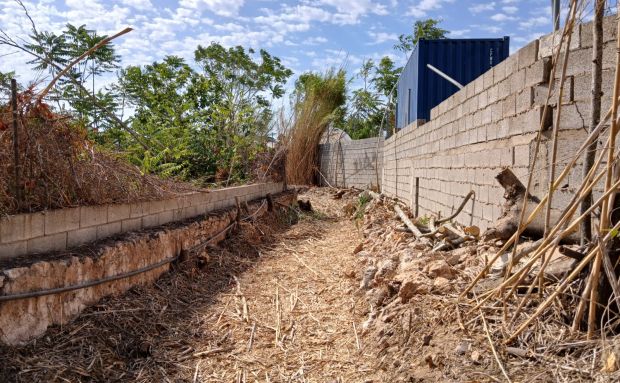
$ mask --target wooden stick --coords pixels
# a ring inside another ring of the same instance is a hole
[[[561,294],[572,281],[594,257],[598,252],[600,244],[605,245],[611,238],[611,231],[603,238],[602,242],[599,242],[577,266],[546,300],[540,304],[534,314],[527,319],[506,341],[506,345],[510,343],[528,327],[530,323],[538,317],[553,301],[559,294]],[[613,227],[614,231],[620,229],[620,222]]]
[[[132,31],[133,29],[128,27],[117,33],[102,40],[94,46],[75,59],[56,75],[44,90],[39,94],[38,98],[39,102],[51,89],[60,77],[64,76],[70,69],[80,61],[100,48],[105,45],[112,40],[123,35]]]
[[[475,197],[475,193],[472,189],[465,197],[458,208],[457,209],[453,214],[448,217],[441,219],[437,220],[436,222],[437,224],[441,224],[445,222],[447,222],[453,219],[460,214],[467,202],[468,202],[470,198]]]
[[[401,208],[396,205],[395,204],[394,209],[399,217],[411,231],[416,237],[417,238],[422,239],[423,235],[420,231],[407,216],[401,209]]]
[[[482,319],[483,324],[487,339],[490,345],[493,354],[498,365],[502,372],[502,373],[509,383],[511,383],[511,380],[501,361],[491,338],[487,323],[483,313],[481,309],[480,311],[480,315]]]

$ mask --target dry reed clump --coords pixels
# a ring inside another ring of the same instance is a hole
[[[288,151],[286,159],[286,173],[287,181],[292,184],[312,184],[317,170],[318,148],[321,137],[328,127],[337,117],[346,98],[345,93],[345,83],[344,70],[337,71],[331,70],[322,75],[316,74],[308,74],[301,76],[296,85],[296,101],[294,107],[294,123],[288,134]]]
[[[70,116],[54,113],[46,103],[36,101],[35,93],[30,89],[18,95],[18,114],[19,163],[21,202],[17,197],[14,174],[15,168],[13,145],[12,112],[10,105],[0,105],[0,214],[11,214],[72,206],[139,201],[166,197],[176,193],[193,190],[190,186],[141,174],[138,169],[110,153],[103,152],[88,139],[86,129],[74,122]]]

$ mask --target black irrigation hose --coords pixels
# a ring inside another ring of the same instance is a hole
[[[127,278],[150,271],[175,261],[181,256],[176,256],[145,267],[132,271],[103,278],[98,280],[65,287],[49,289],[11,295],[4,295],[0,296],[0,303],[10,301],[44,296],[62,293],[82,289],[99,285],[104,283]],[[205,246],[213,240],[226,232],[234,226],[237,223],[233,221],[221,231],[195,246],[186,250],[188,252],[192,252],[200,248]],[[253,214],[243,218],[244,221],[254,217],[262,208],[266,202],[264,200],[263,203]]]
[[[31,298],[61,293],[90,287],[102,284],[108,282],[126,278],[152,270],[174,261],[179,258],[177,256],[172,258],[129,272],[111,276],[98,280],[75,285],[58,288],[37,291],[17,294],[0,296],[0,302]]]
[[[440,224],[451,220],[455,218],[463,209],[465,205],[469,200],[471,197],[475,195],[475,193],[472,189],[466,196],[461,204],[454,214],[450,216],[436,221],[436,224]]]

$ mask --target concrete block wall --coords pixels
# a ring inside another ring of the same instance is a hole
[[[279,183],[267,183],[241,186],[183,195],[171,199],[125,204],[115,204],[96,206],[87,206],[8,216],[0,218],[0,258],[9,258],[30,254],[60,251],[108,237],[114,234],[143,229],[202,215],[208,212],[234,205],[236,196],[242,201],[248,201],[265,196],[268,192],[274,194],[282,191],[283,185]]]
[[[334,143],[320,145],[320,166],[321,172],[325,178],[321,178],[321,182],[325,186],[329,185],[343,187],[341,186],[351,187],[366,188],[380,183],[381,172],[383,157],[382,153],[383,143],[383,139],[379,138],[371,138],[367,139],[350,141],[349,142],[341,141]]]
[[[541,124],[546,128],[533,177],[533,194],[542,196],[547,190],[551,145],[551,129],[558,111],[558,92],[561,67],[557,68],[555,77],[551,78],[551,56],[559,41],[559,33],[544,36],[530,43],[431,110],[431,120],[422,124],[417,122],[404,128],[383,142],[383,159],[381,173],[381,187],[384,193],[408,202],[413,206],[416,198],[415,182],[417,178],[419,187],[417,196],[420,214],[432,213],[447,216],[457,207],[470,189],[475,191],[476,197],[459,217],[462,224],[476,224],[485,230],[500,216],[503,190],[494,178],[504,167],[510,167],[526,184],[528,168],[532,160],[536,136]],[[575,28],[570,46],[566,80],[559,123],[558,174],[582,144],[590,117],[592,45],[592,24],[580,24]],[[615,63],[616,15],[604,19],[603,78],[602,116],[606,113],[611,103]],[[558,210],[564,207],[581,181],[581,169],[579,165],[572,171],[563,188],[554,197],[553,208]],[[547,101],[548,89],[552,83],[555,88]],[[541,119],[546,104],[548,110],[545,120]]]

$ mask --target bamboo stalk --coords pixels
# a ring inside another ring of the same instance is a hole
[[[604,118],[599,124],[595,130],[591,132],[573,158],[566,166],[556,181],[555,187],[557,187],[570,172],[570,171],[582,154],[585,149],[598,137],[604,128],[604,124],[608,121],[611,115],[611,108],[610,108]],[[517,230],[511,237],[502,247],[492,259],[485,266],[468,286],[459,296],[459,298],[463,298],[477,283],[481,279],[487,274],[490,268],[509,247],[513,244],[520,234]],[[525,227],[530,224],[547,201],[548,192],[537,205],[532,212],[526,221]]]
[[[567,15],[567,21],[565,24],[564,30],[560,37],[560,40],[552,61],[552,66],[550,76],[551,81],[547,91],[546,99],[540,123],[539,129],[537,133],[534,154],[528,170],[528,180],[525,192],[525,196],[519,218],[519,222],[516,233],[515,244],[518,244],[518,240],[520,235],[529,223],[523,224],[523,221],[525,217],[525,211],[529,202],[527,197],[530,191],[535,167],[540,147],[542,137],[542,133],[545,128],[544,123],[545,122],[549,107],[549,102],[553,88],[553,80],[555,77],[557,66],[567,29],[569,26]],[[516,255],[516,246],[515,246],[509,261],[506,275],[510,275],[513,264],[513,259]]]
[[[612,187],[613,171],[613,156],[618,128],[618,123],[617,119],[618,113],[618,99],[620,91],[620,36],[616,40],[616,68],[611,111],[611,124],[609,136],[609,144],[607,167],[607,171],[605,185],[605,190],[608,191]],[[598,300],[598,283],[600,275],[600,270],[602,262],[603,252],[599,251],[594,261],[591,278],[592,278],[592,289],[590,295],[587,338],[590,339],[594,336],[596,323],[596,311]],[[613,201],[614,193],[611,193],[606,201],[604,201],[601,207],[601,215],[599,232],[604,233],[610,225],[610,205]],[[620,19],[617,19],[617,31],[620,32]]]
[[[561,284],[556,289],[544,302],[540,304],[536,311],[523,323],[519,327],[506,341],[506,345],[510,343],[528,327],[530,323],[541,315],[542,313],[552,302],[559,294],[563,293],[566,288],[572,281],[594,257],[597,253],[600,245],[605,245],[611,238],[611,232],[604,237],[602,241],[593,248]],[[613,227],[614,231],[620,229],[620,222]]]

